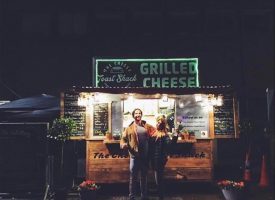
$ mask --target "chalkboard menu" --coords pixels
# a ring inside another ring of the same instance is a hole
[[[101,103],[97,104],[94,104],[93,122],[93,136],[105,136],[105,134],[108,129],[108,103]]]
[[[233,96],[230,94],[220,94],[223,98],[223,105],[221,106],[214,106],[214,131],[216,136],[221,135],[221,136],[226,135],[230,135],[234,136],[235,135],[234,120],[234,115],[233,100]]]
[[[76,92],[65,92],[64,95],[64,117],[69,117],[73,119],[76,123],[77,127],[77,131],[73,134],[76,136],[84,136],[85,134],[86,115],[86,107],[82,106],[78,106],[78,99],[80,94]]]

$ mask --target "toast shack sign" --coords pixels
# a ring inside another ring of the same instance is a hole
[[[93,86],[98,87],[135,87],[158,88],[180,88],[197,87],[199,86],[198,73],[198,58],[176,58],[174,59],[94,59],[93,72],[94,73]]]

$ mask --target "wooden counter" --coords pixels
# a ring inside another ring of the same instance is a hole
[[[210,139],[198,139],[195,141],[185,141],[179,140],[177,144],[173,146],[165,168],[165,178],[174,180],[207,181],[211,181],[213,176],[213,141]],[[129,158],[127,150],[121,150],[119,146],[119,141],[103,141],[87,140],[86,178],[89,179],[94,180],[99,183],[121,183],[129,181]],[[151,172],[149,172],[149,178],[153,177]]]

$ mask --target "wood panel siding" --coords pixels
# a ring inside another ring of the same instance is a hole
[[[179,143],[172,148],[165,169],[165,178],[178,181],[181,180],[189,180],[194,181],[198,180],[211,181],[213,172],[213,160],[212,145],[213,141],[209,139],[204,139],[202,140],[197,140],[197,142],[192,144],[188,143],[187,144]],[[102,141],[87,140],[87,150],[86,173],[86,178],[94,180],[99,183],[121,183],[129,181],[129,161],[128,152],[120,149],[118,143],[107,144]],[[152,180],[153,174],[151,170],[149,172],[149,180]]]

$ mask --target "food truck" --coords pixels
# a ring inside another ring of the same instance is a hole
[[[129,156],[127,150],[121,150],[119,144],[122,133],[133,120],[131,113],[134,108],[140,108],[143,112],[142,119],[154,126],[156,125],[156,117],[161,114],[166,116],[170,136],[177,130],[179,134],[177,143],[171,147],[165,169],[165,178],[171,180],[208,181],[213,180],[214,162],[216,149],[215,140],[219,138],[239,138],[238,121],[238,106],[235,93],[231,86],[200,86],[198,76],[198,59],[190,58],[182,59],[94,59],[94,81],[93,86],[74,87],[62,92],[62,116],[71,117],[77,122],[77,131],[71,139],[86,141],[86,178],[94,180],[99,183],[121,183],[129,181]]]

